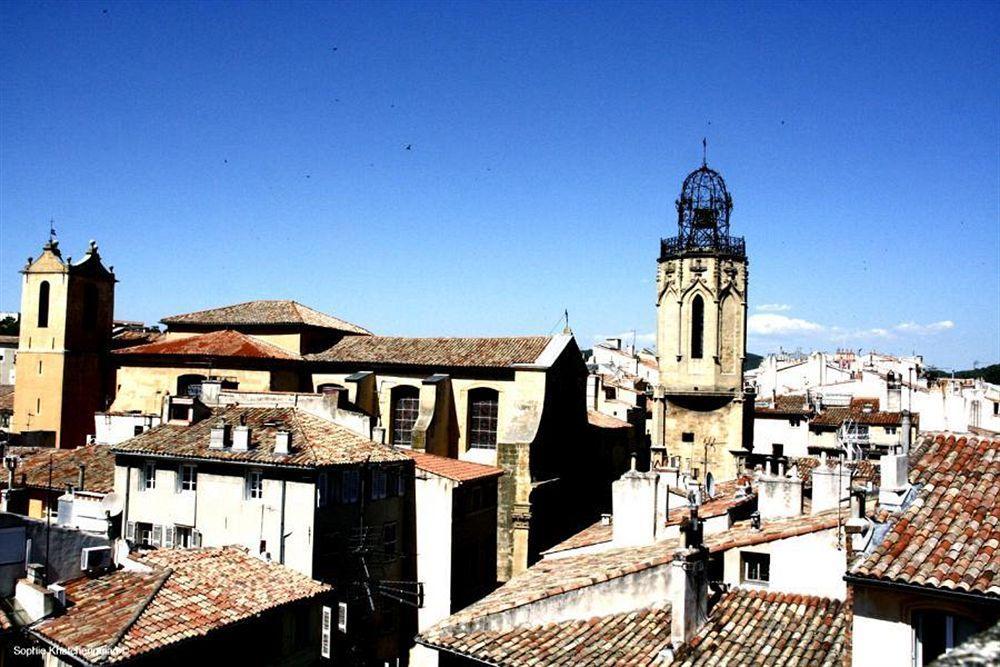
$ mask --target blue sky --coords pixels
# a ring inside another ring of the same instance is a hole
[[[118,273],[117,316],[152,321],[168,315],[257,298],[292,298],[385,334],[434,335],[549,333],[566,308],[581,344],[634,329],[643,344],[655,328],[654,277],[659,237],[676,233],[675,199],[684,176],[700,162],[702,136],[708,139],[709,164],[724,174],[734,198],[733,233],[746,236],[750,256],[751,350],[848,347],[924,353],[929,362],[959,368],[1000,360],[1000,4],[996,3],[415,3],[6,3],[0,13],[0,310],[18,309],[20,266],[38,251],[53,217],[65,253],[79,257],[92,237]]]

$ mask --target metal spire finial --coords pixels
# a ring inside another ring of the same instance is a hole
[[[707,166],[707,138],[703,137],[703,166]]]
[[[56,235],[56,231],[54,228],[54,218],[50,218],[49,243],[54,242]]]

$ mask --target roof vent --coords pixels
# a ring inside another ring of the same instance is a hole
[[[286,429],[282,428],[276,431],[274,453],[281,455],[286,455],[291,453],[291,432]]]
[[[210,441],[209,445],[210,449],[222,449],[225,447],[227,426],[225,418],[220,418],[211,429],[210,436]]]
[[[233,432],[232,447],[233,451],[248,451],[250,440],[250,428],[243,423],[239,424],[241,425],[236,426]]]

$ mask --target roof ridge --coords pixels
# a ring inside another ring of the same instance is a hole
[[[166,567],[162,573],[155,582],[153,588],[150,592],[138,606],[136,610],[129,619],[114,637],[108,646],[109,649],[113,649],[124,637],[146,610],[174,571],[171,567]],[[107,655],[111,655],[109,650]]]

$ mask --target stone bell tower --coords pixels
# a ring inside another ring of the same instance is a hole
[[[20,445],[72,448],[85,444],[87,435],[94,433],[94,413],[105,409],[109,383],[107,365],[112,333],[115,277],[101,262],[96,243],[92,241],[81,261],[64,260],[56,240],[50,238],[37,259],[29,258],[23,270],[19,348],[16,364],[16,385],[12,431],[20,434]]]
[[[676,206],[678,214],[678,236],[662,239],[657,274],[657,346],[660,381],[655,393],[652,456],[654,465],[678,464],[685,470],[697,471],[701,479],[710,471],[717,481],[736,477],[741,453],[752,448],[753,394],[744,392],[742,367],[746,350],[747,287],[747,260],[744,238],[729,235],[732,199],[720,174],[704,164],[686,177]]]

